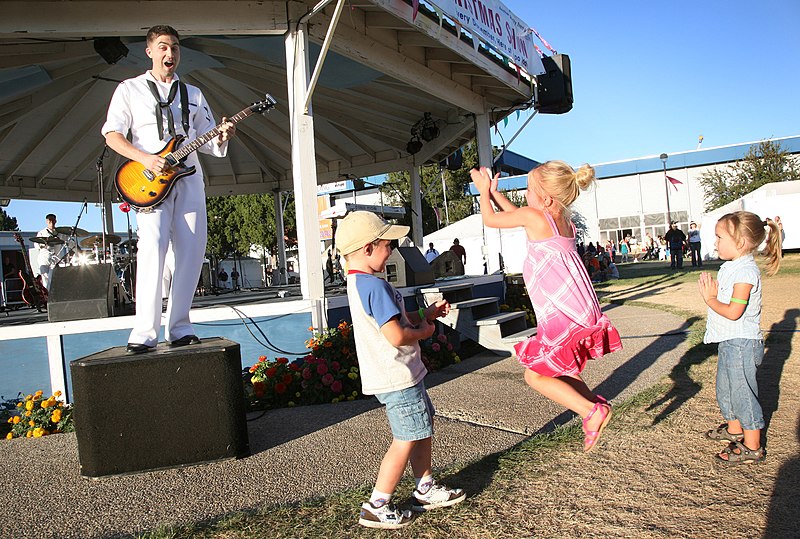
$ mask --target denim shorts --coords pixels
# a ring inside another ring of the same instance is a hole
[[[764,354],[763,340],[737,338],[720,342],[718,348],[718,362],[716,382],[716,391],[717,401],[723,417],[726,421],[739,420],[744,430],[756,430],[764,428],[765,424],[762,409],[758,400],[758,390],[756,378],[757,367],[761,364]]]
[[[394,438],[401,441],[415,441],[430,438],[433,434],[433,418],[435,411],[424,386],[425,382],[421,381],[414,386],[404,389],[375,395],[379,402],[385,405],[387,416],[391,429]]]

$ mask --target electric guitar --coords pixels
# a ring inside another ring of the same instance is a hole
[[[23,280],[22,298],[25,303],[35,308],[41,313],[46,306],[48,299],[48,293],[42,282],[41,274],[32,279],[33,272],[23,238],[19,233],[14,233],[13,237],[20,245],[28,274],[19,270],[19,277]]]
[[[221,123],[211,130],[183,146],[179,146],[187,138],[180,134],[171,139],[162,150],[156,153],[167,161],[168,167],[162,174],[156,174],[137,161],[129,160],[120,166],[115,176],[115,185],[122,199],[139,210],[152,209],[164,200],[174,185],[180,178],[193,174],[197,168],[193,166],[187,167],[184,163],[186,157],[219,135]],[[266,94],[265,99],[254,103],[228,119],[228,122],[235,124],[253,114],[265,112],[275,107],[277,102],[271,95]]]

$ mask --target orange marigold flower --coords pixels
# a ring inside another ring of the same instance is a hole
[[[29,420],[28,423],[29,426],[33,427],[35,426],[35,422],[33,420]]]
[[[17,424],[20,423],[21,419],[21,417],[19,416],[14,416],[13,420],[13,424]]]
[[[9,439],[13,439],[13,435],[10,431],[8,434],[7,432],[6,439],[11,440]]]
[[[31,410],[33,409],[34,404],[32,400],[28,400],[25,405],[26,410],[30,411]]]
[[[30,410],[25,412],[25,417],[30,417],[32,413]]]
[[[42,396],[43,394],[43,390],[39,390],[37,391],[36,391],[34,395],[37,396]]]
[[[35,428],[33,431],[33,437],[41,437],[46,434],[46,431],[44,429],[40,428]]]
[[[59,390],[58,390],[52,394],[54,395],[52,396],[59,397],[62,395],[62,392]]]
[[[54,410],[51,416],[51,422],[56,423],[58,423],[61,419],[61,417],[62,413],[60,409],[55,409],[57,410]]]

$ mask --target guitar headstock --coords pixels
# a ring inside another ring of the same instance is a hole
[[[252,103],[249,108],[251,112],[256,113],[263,113],[268,111],[273,108],[277,105],[277,101],[269,94],[265,94],[264,100]]]

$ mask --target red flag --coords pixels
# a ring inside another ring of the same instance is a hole
[[[419,9],[419,0],[412,0],[412,22],[415,22]]]
[[[677,185],[680,184],[682,184],[682,182],[676,179],[669,176],[666,176],[666,178],[675,188],[677,192],[678,188]]]

